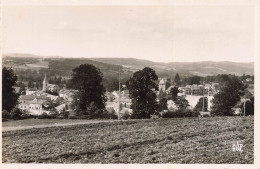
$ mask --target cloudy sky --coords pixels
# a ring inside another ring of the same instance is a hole
[[[27,53],[46,56],[85,57],[129,57],[163,62],[182,61],[203,61],[207,60],[220,61],[250,62],[254,60],[254,6],[248,2],[248,5],[148,5],[142,6],[134,5],[75,5],[71,6],[57,5],[4,5],[2,11],[2,46],[3,53]]]

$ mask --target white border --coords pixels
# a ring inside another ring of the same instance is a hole
[[[10,169],[17,168],[33,168],[31,169],[40,168],[53,168],[57,169],[72,168],[81,168],[86,167],[90,169],[95,168],[107,168],[105,169],[119,168],[130,169],[138,167],[139,168],[181,168],[213,168],[211,169],[220,168],[233,168],[231,169],[238,168],[247,168],[245,169],[252,168],[259,169],[260,167],[260,125],[260,115],[258,114],[260,109],[260,105],[258,104],[260,100],[259,94],[260,76],[260,10],[260,0],[0,0],[0,21],[2,16],[1,7],[7,5],[14,5],[18,6],[25,5],[157,5],[161,6],[168,5],[251,5],[255,6],[255,54],[254,58],[255,66],[255,105],[254,128],[254,165],[232,164],[2,164],[2,153],[0,155],[0,162],[1,160],[0,168]],[[1,48],[2,44],[1,33],[2,33],[1,28],[0,31],[0,53],[2,57],[2,52]],[[1,86],[0,93],[2,96],[2,88]],[[2,27],[2,22],[0,22],[0,28]],[[1,60],[1,71],[2,69],[2,58]],[[2,110],[2,101],[0,107]],[[2,139],[2,133],[2,131],[0,135]],[[2,146],[1,146],[0,150],[2,151]],[[0,77],[1,81],[2,79],[1,75]],[[0,116],[2,118],[2,112]],[[2,127],[2,120],[1,122],[0,122]],[[2,140],[1,138],[1,143],[2,144]]]

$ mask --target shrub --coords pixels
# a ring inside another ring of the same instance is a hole
[[[128,110],[126,110],[121,116],[122,119],[125,120],[130,119],[131,116]]]
[[[12,119],[17,120],[21,119],[22,112],[18,107],[14,107],[16,108],[12,109],[11,114],[10,112],[11,118]]]
[[[78,116],[69,116],[69,119],[78,119]]]
[[[32,115],[28,113],[24,112],[23,112],[21,116],[21,119],[23,119],[36,118],[37,116],[36,115]]]
[[[2,112],[2,120],[5,121],[6,121],[6,120],[11,118],[11,115],[8,111],[4,110]]]
[[[43,113],[37,117],[39,118],[37,119],[50,119],[50,117],[47,113]]]
[[[200,112],[189,110],[191,109],[179,109],[175,111],[168,111],[163,113],[162,116],[164,118],[171,118],[186,117],[198,117],[199,113]]]

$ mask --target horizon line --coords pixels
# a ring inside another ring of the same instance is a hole
[[[242,63],[254,63],[255,61],[242,62],[227,60],[215,61],[217,60],[209,60],[191,61],[167,61],[169,62],[161,61],[154,61],[146,59],[142,59],[133,57],[77,57],[61,56],[55,55],[57,56],[45,55],[41,55],[29,53],[13,53],[7,52],[9,53],[2,53],[2,58],[7,57],[16,57],[14,56],[5,56],[8,55],[17,55],[15,54],[22,55],[32,55],[27,57],[36,58],[56,58],[73,59],[107,59],[133,59],[147,61],[157,63],[186,63],[203,62],[225,62]],[[16,58],[22,57],[26,57],[24,56],[19,56]]]

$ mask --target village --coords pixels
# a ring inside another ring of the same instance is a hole
[[[42,91],[35,88],[27,88],[24,94],[20,95],[18,108],[19,108],[26,113],[38,116],[44,114],[60,113],[65,111],[68,112],[73,112],[74,109],[71,105],[73,100],[73,96],[77,90],[67,89],[65,87],[61,88],[56,84],[49,84],[46,75],[45,75],[42,86]],[[212,96],[217,93],[219,89],[219,83],[205,83],[207,84],[197,85],[195,84],[178,87],[178,96],[185,95],[189,103],[189,109],[193,109],[199,100],[202,96],[206,97],[210,100],[214,97]],[[129,95],[129,90],[127,90],[125,85],[122,86],[120,91],[106,92],[105,94],[107,98],[106,106],[106,110],[117,115],[120,113],[120,115],[127,113],[131,114],[132,112],[131,105],[132,101]],[[166,79],[161,78],[159,82],[159,91],[156,92],[158,97],[160,92],[166,93],[169,96],[171,89],[177,85],[172,84],[166,89]],[[173,100],[168,99],[167,102],[167,106],[168,110],[176,110],[177,108]],[[209,100],[208,109],[210,109],[210,102]],[[159,99],[156,100],[159,101]]]

